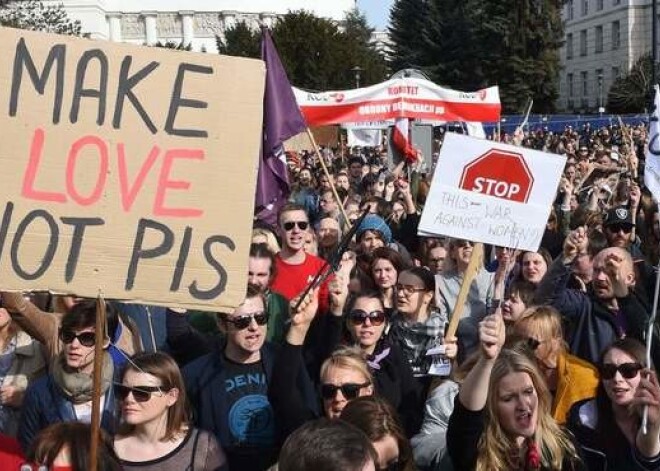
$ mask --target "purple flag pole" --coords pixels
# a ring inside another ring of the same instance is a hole
[[[286,202],[290,192],[288,173],[282,142],[304,131],[307,126],[297,103],[291,86],[268,29],[262,27],[261,57],[266,64],[266,78],[264,98],[263,135],[260,164],[259,165],[255,204],[256,218],[275,226],[278,209]]]

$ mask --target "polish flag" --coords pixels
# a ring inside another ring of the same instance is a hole
[[[409,134],[409,118],[396,118],[393,130],[392,138],[395,146],[404,156],[407,162],[414,163],[418,157],[418,152],[413,147],[410,141]]]

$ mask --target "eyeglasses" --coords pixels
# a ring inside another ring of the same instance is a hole
[[[611,232],[616,233],[623,231],[625,233],[630,233],[632,230],[632,226],[623,224],[613,224],[605,227],[605,228]]]
[[[91,347],[95,345],[96,337],[96,332],[84,332],[77,334],[74,332],[66,330],[60,330],[59,335],[60,340],[65,344],[71,344],[77,338],[80,344],[86,347]]]
[[[287,222],[283,223],[283,226],[286,231],[291,231],[296,226],[301,230],[305,231],[309,227],[309,223],[306,221],[289,221],[291,222]]]
[[[407,295],[412,295],[413,293],[426,291],[426,288],[422,287],[418,287],[411,285],[397,284],[396,287],[398,292],[401,292]]]
[[[128,395],[132,393],[133,397],[136,402],[143,403],[149,401],[153,393],[158,392],[163,393],[162,389],[157,386],[136,386],[132,387],[121,384],[114,384],[115,395],[123,402],[127,399]]]
[[[355,383],[346,383],[338,386],[333,384],[321,384],[321,394],[322,398],[327,400],[335,398],[338,391],[341,391],[343,396],[348,400],[356,399],[359,396],[360,390],[370,385],[369,381],[361,384]]]
[[[260,326],[267,324],[268,320],[268,313],[263,311],[253,313],[231,317],[225,316],[222,317],[222,320],[231,324],[238,330],[242,330],[249,327],[253,319]]]
[[[380,310],[376,310],[371,312],[367,312],[360,309],[356,309],[351,311],[348,316],[354,326],[361,325],[365,325],[367,318],[373,326],[378,326],[382,325],[385,321],[386,317],[384,312]]]
[[[629,362],[617,365],[613,364],[603,364],[600,369],[601,378],[607,380],[613,379],[617,371],[620,372],[622,377],[626,379],[631,379],[637,376],[637,375],[642,368],[642,365],[636,362]]]

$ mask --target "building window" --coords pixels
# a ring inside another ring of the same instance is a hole
[[[574,1],[572,0],[568,0],[567,5],[567,20],[573,20],[574,16]]]
[[[582,16],[588,15],[589,9],[589,0],[582,0],[582,7],[581,12]]]
[[[587,54],[587,30],[582,30],[580,33],[580,55],[582,56],[586,56]]]
[[[612,49],[615,50],[619,48],[621,39],[620,34],[620,21],[616,21],[612,22]]]
[[[622,0],[613,0],[613,5],[615,6],[620,5],[621,1]]]
[[[595,53],[602,53],[603,51],[603,26],[597,26],[595,29]]]
[[[620,68],[617,66],[613,66],[612,69],[612,81],[614,81],[619,78],[620,78]]]
[[[568,96],[572,98],[574,95],[574,77],[572,73],[568,73],[567,76],[567,80]]]
[[[584,98],[588,97],[589,93],[588,72],[584,71],[585,72],[581,72],[581,83],[582,81],[581,88],[581,93],[583,98]]]
[[[599,11],[603,10],[604,8],[604,0],[597,0],[596,5],[596,10]]]
[[[573,35],[574,34],[571,33],[567,34],[566,51],[566,55],[567,59],[572,59],[573,57]]]

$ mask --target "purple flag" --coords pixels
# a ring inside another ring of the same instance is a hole
[[[283,148],[284,141],[300,133],[306,129],[306,123],[299,108],[287,76],[271,37],[270,32],[267,28],[262,28],[261,57],[266,63],[266,78],[264,98],[263,131],[263,137],[260,163],[258,173],[255,207],[258,219],[273,225],[275,224],[278,210],[285,203],[289,193],[289,185],[288,174]]]

